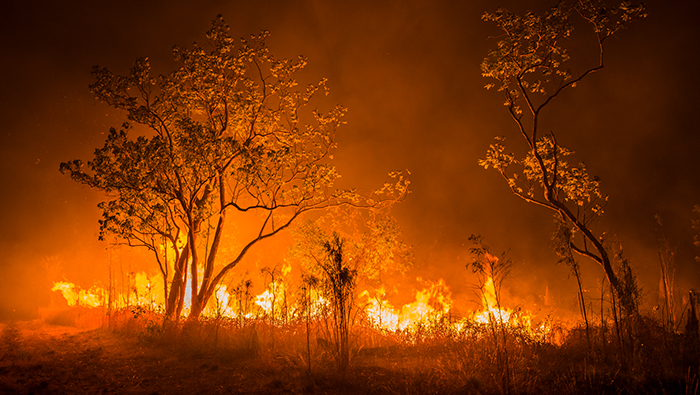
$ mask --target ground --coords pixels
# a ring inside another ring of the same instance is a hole
[[[370,366],[358,363],[343,378],[325,366],[319,366],[314,374],[308,375],[303,364],[285,360],[285,356],[267,357],[232,353],[228,355],[206,351],[197,352],[195,345],[168,346],[161,343],[152,344],[140,334],[133,334],[101,328],[88,330],[62,326],[53,326],[38,322],[19,322],[1,325],[0,393],[15,394],[282,394],[305,393],[313,394],[386,393],[406,392],[396,387],[402,385],[395,372],[376,366]]]
[[[441,331],[439,326],[428,331],[402,337],[359,328],[355,330],[350,366],[346,372],[339,372],[320,323],[310,329],[303,323],[289,323],[283,326],[269,325],[263,320],[252,320],[244,325],[234,321],[212,319],[178,325],[165,324],[156,317],[138,309],[108,316],[91,314],[86,310],[73,309],[38,321],[0,324],[0,394],[422,394],[554,394],[558,395],[617,394],[700,394],[700,343],[697,335],[664,332],[657,322],[638,319],[634,331],[621,347],[610,329],[592,328],[590,346],[584,328],[574,328],[568,331],[561,344],[544,342],[514,329],[508,332],[508,348],[495,348],[497,339],[485,328],[475,326],[472,331],[459,334]]]
[[[113,393],[118,394],[235,394],[239,393],[254,394],[290,393],[300,392],[300,388],[289,384],[295,377],[286,377],[278,371],[251,368],[244,359],[224,361],[219,356],[203,355],[199,356],[183,355],[177,350],[147,345],[138,338],[103,329],[81,330],[69,327],[46,326],[36,323],[16,323],[2,326],[2,361],[0,365],[0,393],[77,394]]]

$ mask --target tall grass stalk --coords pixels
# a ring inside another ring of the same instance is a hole
[[[512,264],[511,260],[506,258],[505,253],[498,257],[492,254],[489,248],[478,235],[471,235],[469,239],[472,243],[470,250],[474,260],[466,266],[479,275],[479,287],[482,297],[486,297],[486,285],[490,277],[493,286],[496,305],[498,312],[497,318],[489,308],[488,315],[489,328],[493,339],[493,344],[496,350],[496,362],[501,375],[501,391],[507,395],[511,394],[511,365],[509,360],[508,347],[507,322],[503,318],[501,302],[501,288],[504,280],[508,277]]]

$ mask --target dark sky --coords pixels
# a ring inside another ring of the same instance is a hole
[[[97,102],[88,90],[93,64],[124,74],[137,56],[149,56],[156,72],[169,72],[173,67],[170,47],[200,41],[215,15],[222,13],[235,37],[246,37],[264,28],[273,34],[267,43],[275,57],[307,56],[309,65],[302,76],[310,82],[327,76],[331,93],[326,104],[340,103],[348,108],[347,125],[340,130],[336,159],[344,183],[366,190],[380,185],[389,171],[410,169],[413,194],[394,210],[409,243],[416,246],[417,261],[412,276],[445,277],[457,296],[466,293],[467,236],[478,232],[497,251],[508,250],[516,265],[509,288],[521,300],[537,300],[547,286],[556,292],[563,308],[571,307],[575,284],[548,248],[552,214],[514,198],[496,172],[483,170],[476,164],[496,134],[518,138],[497,93],[485,90],[479,67],[497,32],[479,16],[500,6],[516,11],[547,9],[555,1],[381,1],[190,1],[162,1],[131,1],[3,2],[1,24],[0,105],[0,317],[26,317],[48,303],[50,282],[42,263],[61,262],[60,275],[86,286],[106,275],[107,262],[124,265],[130,257],[115,259],[97,239],[100,195],[72,182],[58,172],[59,162],[79,158],[87,160],[104,139],[109,127],[121,125],[126,115]],[[692,258],[700,252],[692,246],[691,209],[700,202],[700,137],[697,116],[699,13],[698,1],[647,1],[649,17],[611,40],[605,69],[563,96],[546,112],[545,126],[585,162],[590,172],[600,177],[610,201],[595,230],[620,238],[638,273],[649,305],[655,303],[658,275],[654,214],[661,214],[669,240],[678,248],[676,277],[681,291],[700,287],[700,265]],[[593,292],[603,272],[594,263],[585,261],[587,287]]]

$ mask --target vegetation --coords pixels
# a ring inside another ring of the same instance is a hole
[[[326,327],[326,332],[330,334],[334,345],[333,353],[336,358],[339,370],[343,371],[347,370],[350,360],[350,335],[356,309],[355,294],[357,272],[349,267],[344,254],[344,242],[337,234],[333,234],[331,239],[324,241],[323,246],[325,256],[316,262],[323,274],[323,295],[331,302],[329,307],[331,318],[326,322],[330,322],[330,328]]]
[[[92,71],[97,81],[89,87],[99,100],[126,112],[129,120],[120,130],[111,129],[103,147],[96,150],[94,158],[84,166],[80,159],[62,163],[60,169],[74,180],[104,192],[109,199],[101,203],[100,239],[111,239],[151,250],[162,274],[167,316],[178,319],[183,311],[187,282],[191,290],[190,318],[198,318],[219,285],[255,244],[278,234],[306,212],[345,204],[373,207],[398,200],[407,193],[408,182],[398,173],[393,173],[394,181],[370,196],[362,196],[354,191],[337,189],[334,185],[339,176],[331,161],[336,131],[343,122],[344,109],[338,106],[325,113],[308,109],[313,98],[325,91],[325,81],[299,89],[293,76],[307,64],[303,57],[293,60],[274,58],[265,46],[266,33],[238,42],[230,36],[224,21],[219,15],[206,35],[206,46],[194,44],[191,49],[174,47],[174,58],[180,68],[165,76],[151,77],[148,58],[137,59],[129,74],[123,77],[98,66]],[[233,254],[223,254],[221,244],[231,226],[236,226],[240,235]]]
[[[244,278],[226,293],[217,293],[217,309],[199,321],[164,325],[168,320],[162,312],[148,304],[110,311],[103,308],[76,307],[52,312],[43,318],[46,324],[76,327],[103,327],[66,338],[46,336],[42,327],[28,328],[6,327],[3,337],[3,372],[7,373],[0,389],[11,391],[21,388],[87,393],[122,387],[125,391],[162,392],[204,390],[213,393],[245,392],[266,393],[435,393],[520,394],[677,393],[697,394],[700,387],[700,340],[693,293],[683,333],[668,327],[663,317],[641,317],[633,323],[615,318],[616,303],[601,300],[600,316],[592,315],[586,326],[566,324],[547,318],[534,323],[528,312],[505,306],[500,292],[512,266],[505,254],[496,257],[479,236],[471,236],[473,261],[466,268],[477,274],[484,310],[458,316],[437,301],[442,297],[449,298],[449,290],[441,289],[427,299],[409,325],[390,327],[371,317],[378,312],[358,297],[358,272],[347,249],[350,243],[335,233],[325,234],[313,223],[304,223],[308,236],[317,236],[314,250],[306,250],[313,263],[297,283],[287,273],[287,266],[262,269],[263,275],[269,283],[262,297],[250,295],[250,280]],[[78,367],[87,373],[65,374],[65,363]],[[138,380],[129,385],[119,377],[127,373]],[[635,336],[609,336],[609,332],[632,332]],[[135,301],[149,301],[138,292],[133,292]],[[201,373],[202,380],[192,379],[191,370]],[[56,350],[60,355],[45,355],[45,350]],[[614,252],[615,259],[622,259],[620,250]],[[104,373],[89,375],[92,368]]]
[[[163,318],[147,311],[139,314],[123,310],[115,312],[110,329],[80,330],[73,327],[47,327],[37,323],[1,327],[0,349],[0,393],[95,393],[107,391],[147,393],[229,393],[242,392],[266,394],[285,392],[298,393],[503,394],[501,366],[493,347],[493,339],[489,325],[470,322],[457,331],[438,323],[422,328],[421,336],[409,336],[405,333],[386,333],[357,325],[351,334],[350,365],[341,375],[334,356],[323,343],[315,341],[323,325],[317,317],[307,321],[306,315],[271,330],[268,319],[250,318],[243,327],[234,319],[204,319],[181,328],[164,327],[158,323]],[[607,344],[588,353],[584,331],[581,327],[562,328],[550,324],[550,336],[545,337],[517,326],[505,325],[510,372],[510,392],[524,394],[698,394],[700,381],[699,347],[693,336],[666,332],[661,322],[646,319],[638,340],[643,345],[631,364],[621,365],[615,337],[606,337]],[[45,318],[46,322],[68,324],[79,317],[85,322],[90,315],[100,323],[100,311],[74,308],[70,314]],[[601,326],[591,325],[594,344],[601,344]],[[307,342],[307,324],[311,327],[312,342]]]
[[[473,235],[469,237],[473,246],[469,249],[474,259],[466,268],[471,268],[473,272],[478,274],[479,282],[479,290],[483,298],[487,300],[486,293],[493,292],[493,298],[494,306],[488,306],[487,313],[488,328],[491,334],[495,348],[497,365],[501,376],[501,388],[504,394],[509,394],[513,393],[512,382],[511,363],[508,352],[508,330],[509,320],[503,315],[501,291],[504,280],[509,276],[512,263],[504,254],[499,257],[491,253],[490,248],[485,244],[480,236]]]
[[[663,235],[659,237],[662,282],[667,299],[661,317],[644,317],[638,312],[639,288],[620,244],[595,235],[591,227],[606,198],[583,164],[572,166],[566,158],[574,153],[559,145],[554,134],[540,132],[540,114],[559,94],[603,67],[603,43],[630,22],[644,17],[644,8],[623,3],[614,9],[597,2],[581,0],[570,6],[562,2],[546,13],[520,16],[501,10],[483,16],[505,32],[482,66],[485,77],[493,78],[525,143],[520,156],[506,152],[505,138],[497,138],[480,165],[497,169],[517,197],[555,212],[557,226],[551,246],[576,277],[583,324],[567,325],[549,318],[534,323],[526,311],[505,307],[501,291],[512,264],[505,254],[496,256],[478,235],[470,237],[472,261],[466,268],[476,274],[484,311],[458,314],[453,311],[449,290],[441,281],[420,292],[398,312],[387,301],[382,279],[388,274],[404,271],[412,257],[387,209],[407,193],[407,181],[397,172],[395,182],[364,198],[354,192],[333,188],[338,175],[330,162],[335,130],[341,125],[342,108],[303,115],[302,111],[324,83],[298,91],[292,76],[305,61],[276,61],[264,47],[265,34],[235,45],[220,17],[207,34],[208,50],[196,45],[190,50],[174,49],[181,67],[170,75],[151,79],[147,59],[139,59],[127,78],[96,67],[97,82],[91,87],[99,99],[127,111],[130,120],[149,132],[133,139],[128,135],[136,128],[127,124],[119,133],[114,128],[85,170],[79,159],[60,166],[75,180],[105,192],[112,199],[102,203],[101,238],[111,237],[152,250],[163,278],[164,310],[154,302],[152,279],[129,273],[122,294],[110,278],[109,288],[84,292],[61,282],[54,288],[75,299],[75,307],[47,312],[43,323],[100,330],[53,334],[39,324],[2,327],[0,347],[0,392],[277,393],[525,394],[674,393],[700,393],[700,339],[695,292],[690,293],[684,334],[677,331],[684,318],[675,317],[673,251]],[[224,285],[223,280],[253,245],[292,226],[299,223],[289,258],[302,268],[299,282],[292,279],[288,262],[259,270],[266,287],[262,295],[254,296],[248,275]],[[562,66],[569,59],[562,43],[570,35],[575,15],[591,26],[600,50],[598,64],[575,76]],[[599,262],[613,291],[607,299],[603,285],[599,313],[586,307],[577,254]],[[230,216],[241,226],[253,228],[239,249],[222,263],[221,245]],[[314,221],[294,221],[305,213],[319,208],[331,213]],[[188,302],[193,320],[177,322]],[[125,300],[126,306],[112,310],[112,300]],[[192,291],[191,301],[183,299],[188,280]],[[215,310],[205,311],[212,296]],[[47,272],[57,266],[47,260]]]
[[[634,297],[624,292],[626,286],[615,271],[612,260],[601,236],[597,236],[591,226],[592,221],[603,213],[603,204],[608,198],[599,191],[599,180],[589,175],[584,164],[573,165],[566,159],[574,153],[559,144],[554,132],[544,133],[541,129],[543,112],[563,92],[574,87],[588,76],[604,68],[604,46],[607,40],[629,24],[646,16],[644,6],[622,2],[618,7],[609,7],[602,1],[579,0],[571,3],[561,2],[543,14],[529,12],[521,16],[503,9],[484,14],[483,19],[496,24],[502,32],[495,49],[491,50],[481,65],[483,76],[496,81],[485,87],[495,88],[504,95],[504,104],[515,124],[524,144],[518,154],[510,152],[504,137],[497,137],[479,164],[485,168],[493,168],[500,173],[516,196],[530,203],[554,211],[571,230],[567,246],[575,253],[591,259],[601,265],[622,306],[631,314],[637,311]],[[589,28],[588,32],[598,46],[598,56],[593,66],[586,68],[574,75],[567,66],[570,56],[565,46],[572,33],[575,18],[581,18]]]
[[[78,306],[49,313],[44,318],[45,324],[103,328],[66,337],[47,336],[42,327],[26,328],[7,327],[4,332],[1,371],[6,372],[0,388],[9,392],[21,390],[92,393],[114,388],[138,392],[205,391],[209,393],[249,392],[260,393],[432,393],[521,394],[676,393],[697,394],[700,387],[700,339],[694,293],[685,319],[685,334],[668,327],[662,316],[626,321],[615,318],[620,314],[612,300],[602,298],[599,317],[592,312],[586,326],[566,324],[547,318],[535,323],[527,311],[505,307],[501,293],[512,263],[504,254],[496,256],[479,236],[471,236],[473,261],[466,268],[477,274],[484,310],[459,316],[449,309],[449,290],[439,287],[421,302],[402,307],[417,307],[408,324],[390,326],[373,316],[378,311],[358,295],[360,253],[349,248],[354,243],[332,232],[327,234],[315,222],[304,222],[301,227],[299,246],[309,259],[299,282],[292,279],[287,265],[262,268],[261,275],[269,284],[261,296],[250,295],[250,280],[244,276],[232,289],[217,294],[216,310],[197,322],[169,323],[166,316],[137,290],[132,291],[134,303],[146,303],[116,310]],[[619,267],[625,268],[623,253],[609,246]],[[634,332],[634,336],[609,336],[612,332]],[[65,366],[75,366],[78,372],[67,375]],[[125,297],[118,294],[108,297],[119,300]],[[393,310],[384,300],[384,309]]]
[[[350,360],[350,333],[358,315],[358,287],[373,289],[381,285],[381,278],[383,274],[401,272],[410,262],[410,248],[403,243],[400,230],[394,219],[385,212],[381,213],[376,210],[365,210],[369,220],[363,220],[358,209],[352,209],[339,212],[331,212],[315,221],[307,221],[294,230],[295,242],[290,251],[290,259],[298,261],[304,271],[301,289],[302,300],[308,321],[311,310],[316,309],[316,313],[324,318],[323,336],[319,341],[328,345],[335,355],[340,371],[346,371]],[[311,298],[311,291],[317,291],[319,298],[329,301],[326,305],[314,307]]]

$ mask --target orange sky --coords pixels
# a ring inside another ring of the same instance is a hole
[[[496,172],[482,170],[477,164],[495,135],[517,136],[497,93],[485,90],[478,66],[493,42],[494,27],[480,20],[482,13],[496,8],[491,1],[361,1],[343,4],[324,1],[208,2],[183,1],[109,2],[84,1],[16,3],[3,7],[1,54],[0,158],[3,170],[0,175],[0,318],[33,316],[37,307],[48,303],[49,279],[41,263],[53,260],[62,262],[61,274],[72,281],[86,283],[105,276],[107,263],[128,265],[144,257],[139,253],[111,258],[97,239],[100,195],[76,184],[58,172],[59,162],[88,157],[102,144],[109,127],[121,125],[125,115],[96,102],[88,90],[93,64],[124,73],[138,56],[149,56],[156,72],[172,69],[171,47],[201,40],[212,19],[221,12],[237,37],[267,29],[273,33],[268,43],[276,57],[308,56],[309,65],[303,75],[310,82],[327,76],[331,93],[324,105],[339,103],[348,108],[347,125],[340,130],[335,158],[344,183],[368,190],[382,183],[390,170],[411,170],[413,194],[394,211],[410,244],[417,246],[414,276],[446,277],[457,296],[466,294],[467,236],[478,232],[498,251],[508,250],[517,263],[511,287],[520,290],[523,299],[537,298],[548,285],[567,304],[575,285],[548,246],[552,214],[512,197]],[[700,30],[696,20],[700,7],[696,1],[653,1],[646,2],[650,17],[611,40],[605,69],[562,97],[546,113],[546,124],[601,180],[610,202],[597,229],[621,238],[647,293],[647,302],[654,303],[658,268],[653,214],[660,213],[666,224],[667,235],[678,247],[678,275],[682,289],[700,288],[700,265],[692,258],[700,252],[692,246],[691,209],[700,202],[700,138],[695,97],[699,79],[696,51]],[[544,8],[554,1],[504,1],[499,4],[515,11]],[[583,262],[591,289],[602,272],[593,263]]]

